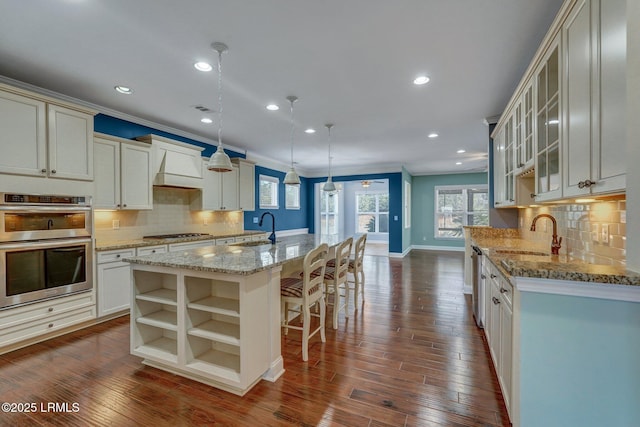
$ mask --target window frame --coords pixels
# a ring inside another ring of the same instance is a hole
[[[486,191],[488,199],[488,184],[478,184],[476,185],[450,185],[434,186],[434,239],[439,240],[464,241],[464,234],[462,231],[459,236],[440,236],[439,217],[440,212],[438,202],[440,191],[445,190],[461,190],[464,197],[463,205],[465,210],[455,211],[455,213],[462,213],[462,227],[469,225],[468,220],[469,215],[484,211],[469,211],[470,202],[468,190],[482,190]],[[487,203],[487,216],[489,212],[489,207]]]
[[[406,229],[411,228],[411,182],[405,180],[404,185],[405,194],[404,205],[404,228]]]
[[[290,210],[300,210],[300,185],[295,185],[285,184],[285,209]],[[289,190],[295,190],[295,196],[294,200],[290,200],[290,195]]]
[[[278,177],[276,177],[269,175],[264,175],[260,174],[259,177],[258,191],[259,193],[259,209],[279,209],[279,185],[280,181]],[[262,204],[262,181],[273,184],[271,198],[271,202],[275,201],[275,204]]]
[[[379,230],[380,228],[380,214],[387,214],[387,229],[389,229],[391,224],[390,211],[391,206],[389,206],[389,210],[385,212],[381,212],[379,208],[380,204],[379,197],[381,195],[386,195],[390,200],[390,193],[387,191],[355,191],[355,210],[354,228],[356,231],[356,233],[360,233],[359,228],[359,214],[372,214],[375,218],[376,229]],[[375,212],[360,212],[358,205],[358,197],[362,195],[371,195],[376,196],[375,208]],[[381,235],[388,235],[389,231],[384,232],[378,231],[368,232],[366,233]]]

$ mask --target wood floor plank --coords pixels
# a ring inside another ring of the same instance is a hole
[[[365,300],[356,310],[350,305],[348,319],[341,311],[337,330],[328,327],[325,344],[316,336],[310,341],[309,362],[302,362],[300,334],[295,330],[281,340],[286,372],[276,383],[261,381],[242,398],[197,382],[143,365],[140,359],[129,354],[129,320],[126,316],[0,356],[0,395],[8,402],[77,402],[80,408],[78,412],[41,411],[33,413],[3,414],[0,425],[23,426],[195,426],[212,425],[235,426],[461,426],[509,426],[507,414],[482,331],[476,327],[470,309],[471,299],[462,293],[463,256],[456,252],[413,251],[403,259],[365,256],[366,291]]]

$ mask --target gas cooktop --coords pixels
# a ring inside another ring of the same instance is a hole
[[[143,236],[143,239],[164,239],[181,238],[196,237],[205,236],[209,236],[209,234],[205,233],[178,233],[174,234],[152,235],[147,236]]]

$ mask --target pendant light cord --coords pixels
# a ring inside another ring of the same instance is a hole
[[[290,135],[291,147],[290,146],[291,152],[291,167],[293,170],[294,166],[293,150],[294,140],[294,130],[295,126],[294,121],[294,110],[293,105],[295,101],[296,100],[292,98],[294,97],[290,98],[290,104],[291,126],[291,131]]]
[[[222,111],[223,107],[222,100],[222,55],[223,51],[221,48],[218,52],[218,144],[221,149],[222,147]]]

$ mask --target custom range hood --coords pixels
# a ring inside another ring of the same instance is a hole
[[[172,140],[155,135],[146,135],[135,139],[151,144],[154,177],[153,184],[155,186],[203,189],[203,171],[201,153],[204,149],[196,146]]]

